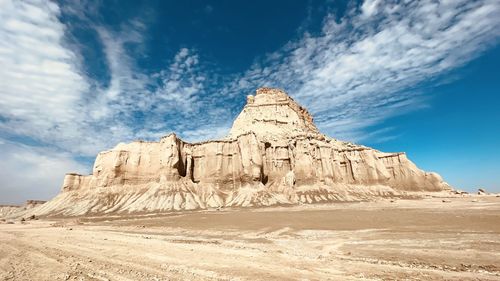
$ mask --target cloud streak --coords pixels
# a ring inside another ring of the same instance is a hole
[[[44,139],[48,137],[61,136],[72,129],[75,115],[78,115],[78,109],[81,94],[87,91],[87,83],[79,72],[80,67],[77,57],[64,46],[64,36],[65,28],[57,18],[60,13],[58,6],[50,2],[31,3],[3,1],[0,10],[0,16],[3,22],[0,28],[0,93],[0,110],[2,118],[0,125],[0,130],[13,134],[31,136],[38,139]],[[56,138],[64,143],[64,137]]]
[[[170,66],[156,73],[150,73],[138,67],[128,47],[142,45],[145,26],[135,18],[122,25],[119,30],[112,30],[103,25],[91,22],[82,11],[72,10],[89,28],[94,30],[103,46],[103,51],[110,78],[109,83],[93,80],[83,72],[83,59],[74,45],[70,45],[65,38],[70,30],[60,21],[61,9],[53,2],[3,1],[0,13],[5,22],[0,28],[0,98],[0,133],[2,137],[33,140],[42,146],[55,147],[75,155],[92,156],[101,150],[109,148],[121,141],[156,138],[178,128],[183,129],[180,118],[192,118],[200,112],[206,98],[205,91],[206,75],[200,66],[197,54],[186,48],[181,48],[171,60]]]
[[[346,16],[337,21],[333,14],[325,18],[321,34],[317,37],[306,33],[298,40],[290,42],[281,49],[269,55],[266,59],[259,61],[230,86],[228,93],[238,93],[263,85],[277,85],[286,89],[312,112],[321,128],[332,135],[349,139],[359,139],[364,129],[394,115],[422,106],[422,98],[415,89],[419,84],[463,65],[497,42],[500,35],[499,24],[500,5],[498,1],[412,1],[408,3],[375,0],[365,1],[362,5],[347,12]]]

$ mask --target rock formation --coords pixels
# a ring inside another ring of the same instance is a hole
[[[402,153],[385,153],[366,147],[336,140],[321,134],[315,125],[312,116],[282,90],[269,88],[259,88],[255,94],[247,97],[247,103],[236,120],[228,136],[220,140],[192,143],[185,142],[173,134],[165,136],[158,142],[137,141],[129,144],[120,143],[115,148],[98,154],[91,175],[66,174],[61,193],[52,200],[37,208],[36,215],[73,215],[202,209],[230,206],[266,206],[271,205],[339,201],[365,200],[378,196],[396,196],[405,191],[442,191],[450,188],[438,174],[421,171]]]
[[[7,217],[11,216],[12,215],[15,217],[19,217],[39,206],[44,204],[47,201],[39,200],[28,200],[22,205],[0,205],[0,218]]]

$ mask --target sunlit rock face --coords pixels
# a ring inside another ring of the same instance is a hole
[[[127,144],[118,144],[115,148],[98,154],[91,175],[66,174],[60,195],[36,209],[39,215],[73,215],[119,213],[132,213],[198,209],[235,206],[267,206],[277,204],[289,204],[323,202],[367,200],[378,197],[402,196],[411,192],[443,191],[451,188],[437,174],[425,172],[419,169],[402,153],[385,153],[366,147],[336,140],[320,133],[313,121],[313,117],[282,90],[269,88],[259,88],[255,94],[247,96],[247,103],[235,121],[229,134],[225,139],[195,143],[184,142],[174,134],[167,135],[158,142],[139,141]]]
[[[287,139],[299,136],[316,136],[320,134],[313,121],[313,118],[306,109],[302,107],[297,103],[282,90],[270,88],[261,88],[256,91],[255,96],[251,95],[247,97],[247,103],[242,111],[235,121],[229,135],[235,137],[244,133],[252,132],[258,136],[260,140],[272,140],[277,141],[281,139]]]

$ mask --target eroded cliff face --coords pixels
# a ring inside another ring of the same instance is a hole
[[[276,204],[288,204],[339,201],[368,200],[378,196],[396,196],[405,191],[440,191],[450,189],[438,174],[421,171],[402,153],[385,153],[366,147],[339,141],[321,134],[314,124],[312,116],[285,93],[279,89],[262,88],[257,90],[255,96],[248,96],[246,106],[235,121],[228,137],[221,140],[193,143],[184,142],[174,134],[163,137],[159,142],[136,142],[118,145],[113,149],[99,153],[91,175],[67,174],[60,194],[37,210],[38,214],[61,215],[80,215],[92,213],[129,212],[146,212],[199,209],[211,207],[238,206],[266,206]]]

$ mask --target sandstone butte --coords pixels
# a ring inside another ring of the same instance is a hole
[[[297,103],[282,90],[271,88],[259,88],[254,95],[248,95],[246,104],[234,123],[228,136],[219,140],[191,143],[182,140],[172,133],[161,138],[159,142],[136,141],[128,144],[121,143],[112,149],[98,153],[91,175],[66,174],[61,192],[53,199],[33,210],[37,215],[66,216],[155,212],[230,207],[228,206],[252,207],[286,204],[353,201],[450,190],[450,186],[437,174],[422,171],[402,153],[384,153],[371,148],[337,140],[320,133],[308,111]]]

